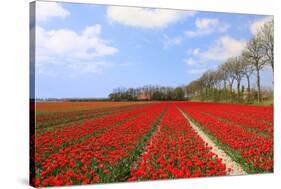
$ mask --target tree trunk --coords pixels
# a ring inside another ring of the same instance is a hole
[[[237,80],[237,93],[239,99],[240,96],[240,80]]]
[[[250,78],[247,74],[246,76],[247,80],[247,86],[248,84],[247,89],[247,100],[249,103],[250,97],[250,89],[251,91],[250,86]]]
[[[272,59],[271,61],[272,71],[273,75],[272,84],[274,87],[274,63]]]
[[[260,72],[259,71],[261,70],[257,69],[256,68],[257,74],[257,80],[258,94],[258,103],[262,102],[261,101],[261,96],[260,83]]]
[[[274,61],[272,57],[271,63],[272,69],[273,74],[274,72]]]
[[[247,77],[248,88],[247,86],[247,92],[250,93],[250,77],[249,76],[245,76]]]
[[[233,101],[233,97],[232,90],[234,79],[233,79],[230,84],[230,93],[231,103]]]

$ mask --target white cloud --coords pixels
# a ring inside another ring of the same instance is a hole
[[[251,24],[250,29],[250,30],[252,34],[256,34],[261,27],[267,22],[271,20],[273,18],[272,16],[269,16],[265,17],[261,19],[255,21]]]
[[[37,26],[36,29],[36,65],[43,69],[45,67],[52,64],[63,65],[78,72],[84,71],[87,72],[100,72],[106,64],[104,62],[98,61],[98,57],[99,58],[115,54],[119,50],[112,46],[110,42],[101,38],[101,25],[93,25],[85,28],[81,33],[77,33],[71,30],[66,29],[50,30],[45,30],[44,28]]]
[[[187,54],[191,57],[184,59],[184,63],[188,66],[188,68],[187,72],[190,74],[200,74],[207,70],[212,65],[209,63],[216,64],[221,63],[227,59],[228,58],[234,56],[238,56],[246,46],[246,40],[241,40],[233,38],[229,36],[222,36],[212,45],[206,50],[203,50],[199,48],[191,48],[187,50]]]
[[[169,37],[166,35],[164,35],[164,42],[163,40],[164,49],[168,48],[168,47],[181,44],[183,40],[183,38],[179,36],[173,37]]]
[[[139,27],[146,28],[162,28],[167,26],[170,24],[175,22],[188,16],[192,16],[196,13],[192,11],[180,11],[176,10],[158,9],[147,8],[127,7],[111,6],[107,8],[107,17],[111,22],[115,22],[129,26]]]
[[[85,36],[89,37],[99,35],[101,32],[101,26],[99,25],[93,25],[95,26],[86,27],[82,33],[84,37]]]
[[[200,19],[196,19],[196,25],[198,29],[207,29],[213,26],[215,26],[219,24],[219,23],[218,19],[200,18],[202,19],[198,18]]]
[[[247,42],[246,40],[241,40],[235,39],[231,37],[227,36],[223,36],[217,40],[214,45],[213,45],[208,49],[206,51],[202,51],[197,54],[198,56],[206,60],[217,60],[222,61],[232,56],[238,56],[242,51],[245,47]]]
[[[225,32],[229,29],[230,26],[227,24],[221,23],[218,19],[202,18],[197,18],[195,22],[196,29],[194,30],[189,30],[185,31],[186,36],[189,37],[196,37],[210,34],[214,32],[224,33]]]
[[[39,21],[46,21],[51,18],[54,17],[60,17],[64,18],[69,15],[70,15],[70,12],[62,7],[61,4],[54,2],[43,2],[37,1],[36,4],[36,19]]]

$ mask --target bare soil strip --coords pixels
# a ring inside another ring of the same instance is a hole
[[[212,147],[211,151],[215,154],[220,158],[221,158],[223,163],[226,165],[226,169],[228,170],[229,168],[233,171],[229,172],[228,171],[228,175],[243,175],[247,174],[237,162],[236,162],[222,150],[203,132],[200,128],[195,125],[181,109],[178,109],[189,122],[191,126],[199,136],[203,139],[204,142],[208,144],[208,146]]]

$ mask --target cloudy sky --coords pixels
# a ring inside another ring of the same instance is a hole
[[[115,87],[136,87],[151,84],[156,84],[168,86],[176,86],[189,83],[191,81],[200,77],[203,72],[209,69],[214,69],[229,57],[239,55],[246,43],[263,23],[271,18],[267,16],[189,11],[184,11],[161,9],[154,9],[82,4],[44,2],[36,1],[36,26],[31,26],[36,32],[36,82],[35,90],[37,98],[53,97],[57,98],[70,97],[106,97]],[[262,84],[267,87],[272,85],[271,69],[267,68],[262,75]]]

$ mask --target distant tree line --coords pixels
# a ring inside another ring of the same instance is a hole
[[[268,65],[272,68],[272,73],[274,73],[274,24],[273,19],[266,23],[258,30],[256,35],[248,42],[245,48],[239,56],[229,58],[215,70],[209,70],[203,73],[200,78],[189,83],[186,87],[186,92],[188,97],[193,99],[218,101],[225,101],[229,100],[238,102],[245,101],[256,101],[260,103],[262,99],[260,75],[261,71]],[[256,77],[256,83],[257,89],[251,87],[251,77],[255,75]],[[241,80],[245,78],[247,82],[246,89],[241,84]],[[234,81],[236,84],[236,90],[234,90]],[[246,92],[246,100],[244,97]],[[240,95],[242,91],[243,96]]]
[[[146,86],[135,88],[118,88],[114,89],[112,93],[109,94],[109,98],[113,101],[144,101],[142,100],[148,101],[152,100],[159,101],[180,100],[184,100],[185,98],[185,87],[175,87],[177,88],[170,87],[166,87],[155,85],[146,85]]]

